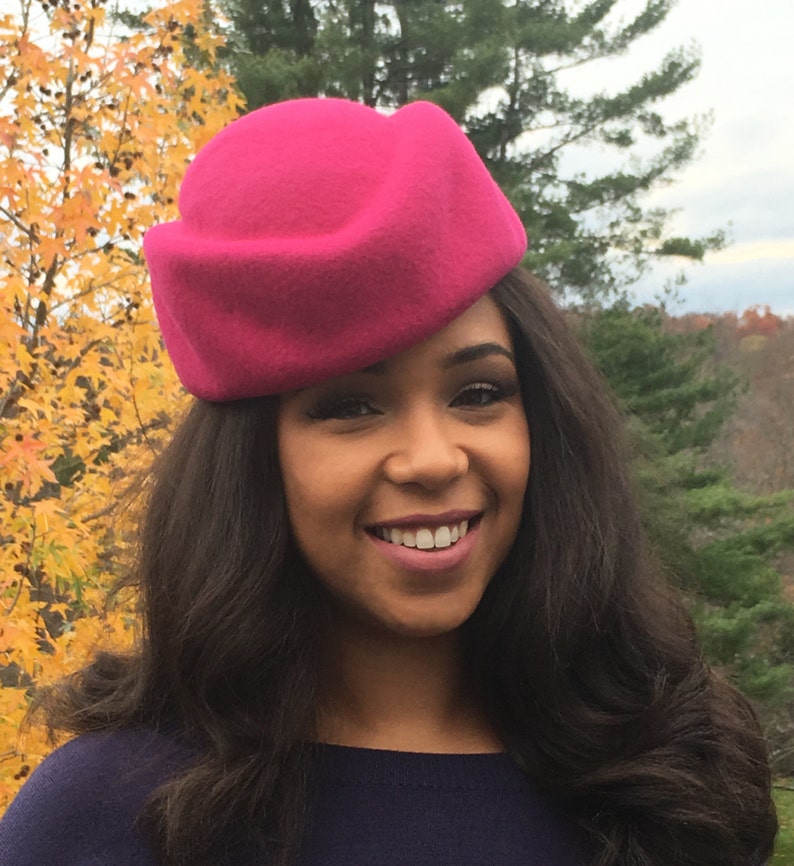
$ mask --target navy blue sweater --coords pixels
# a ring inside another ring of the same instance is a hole
[[[300,866],[497,866],[582,866],[585,862],[575,825],[530,783],[507,755],[453,755],[419,754],[321,745],[317,750],[318,792],[311,830]],[[0,866],[158,866],[157,860],[136,819],[149,793],[184,761],[188,752],[174,740],[142,729],[80,737],[55,751],[32,775],[0,822]],[[235,860],[233,866],[263,866],[262,857]]]

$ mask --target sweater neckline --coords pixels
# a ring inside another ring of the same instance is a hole
[[[527,786],[527,779],[507,753],[422,753],[317,743],[314,747],[322,776],[326,779],[344,783],[398,785],[440,788],[444,787],[463,788],[498,788]]]

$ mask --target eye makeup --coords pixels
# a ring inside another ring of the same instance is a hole
[[[372,414],[380,414],[371,396],[363,393],[341,391],[322,395],[312,403],[306,413],[310,419],[319,421],[336,419],[341,420],[353,420]]]

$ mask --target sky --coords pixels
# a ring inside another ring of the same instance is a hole
[[[703,264],[688,265],[679,260],[660,265],[633,290],[639,300],[653,300],[667,280],[683,269],[689,282],[678,292],[681,299],[674,312],[718,312],[768,304],[777,314],[794,316],[794,51],[794,0],[680,0],[661,26],[637,41],[627,55],[589,65],[585,71],[571,74],[570,86],[615,91],[655,67],[671,48],[696,44],[701,48],[702,66],[697,78],[657,106],[667,120],[713,112],[713,123],[701,142],[701,155],[668,186],[645,199],[648,204],[677,210],[672,226],[674,234],[703,236],[724,228],[731,242],[725,250],[707,255]],[[616,4],[617,15],[626,19],[644,6],[643,0],[624,0]]]

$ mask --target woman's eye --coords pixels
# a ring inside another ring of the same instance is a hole
[[[489,382],[476,382],[466,387],[457,394],[453,401],[453,406],[474,407],[486,407],[513,396],[517,391],[517,386],[507,386]]]
[[[352,396],[332,397],[319,401],[308,413],[310,418],[317,420],[351,420],[380,413],[369,398],[362,396]]]

